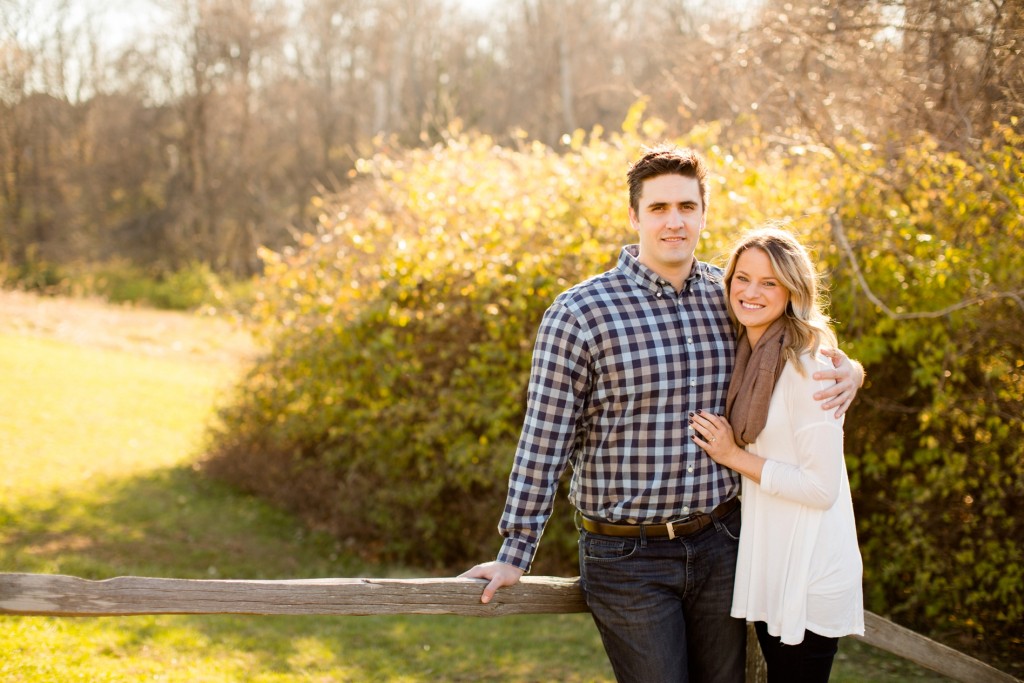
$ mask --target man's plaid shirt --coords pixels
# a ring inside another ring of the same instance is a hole
[[[698,262],[680,292],[637,260],[637,246],[624,247],[616,268],[560,293],[544,315],[534,347],[526,416],[509,481],[509,493],[498,529],[505,538],[497,560],[528,570],[553,506],[559,479],[569,463],[573,468],[569,499],[586,516],[612,522],[657,523],[709,510],[739,493],[739,475],[715,463],[691,440],[687,413],[701,409],[722,415],[734,359],[734,338],[726,309],[721,269]]]

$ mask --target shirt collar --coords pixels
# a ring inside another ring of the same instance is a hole
[[[638,261],[639,249],[639,244],[631,244],[623,247],[620,253],[617,268],[639,286],[650,291],[662,291],[665,287],[672,288],[671,284],[648,267]],[[706,265],[695,259],[694,264],[689,275],[684,283],[683,291],[687,291],[705,276]]]

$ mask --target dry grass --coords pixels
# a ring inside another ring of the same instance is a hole
[[[260,349],[239,322],[223,317],[193,313],[166,311],[128,306],[115,306],[96,299],[74,299],[63,297],[45,297],[17,291],[0,290],[0,332],[36,338],[50,339],[77,345],[127,352],[148,356],[235,367],[251,359]]]

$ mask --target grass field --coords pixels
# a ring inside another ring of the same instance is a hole
[[[11,324],[16,314],[0,300],[0,526],[0,571],[57,573],[97,579],[128,575],[188,578],[283,578],[416,575],[415,569],[369,567],[353,562],[331,538],[309,532],[291,516],[198,475],[192,465],[202,452],[203,427],[222,392],[229,388],[240,364],[223,346],[224,329],[209,321],[151,316],[145,324],[122,309],[108,310],[90,303],[91,316],[72,306],[57,315],[80,326],[77,331],[33,319],[21,326]],[[586,614],[479,619],[452,617],[287,617],[175,616],[110,618],[0,617],[0,681],[42,683],[73,681],[263,682],[306,681],[612,681],[596,631]],[[836,666],[833,681],[935,681],[946,680],[846,639]],[[104,320],[102,334],[87,327],[104,314],[132,322]],[[187,327],[151,327],[172,320]],[[27,315],[39,314],[29,302]]]

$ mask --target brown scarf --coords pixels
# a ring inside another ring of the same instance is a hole
[[[757,343],[755,348],[751,349],[745,329],[741,331],[737,343],[736,361],[728,391],[726,405],[726,416],[733,428],[735,442],[742,447],[754,441],[766,424],[769,403],[776,382],[786,362],[783,351],[785,322],[784,317],[780,317],[767,329]]]

